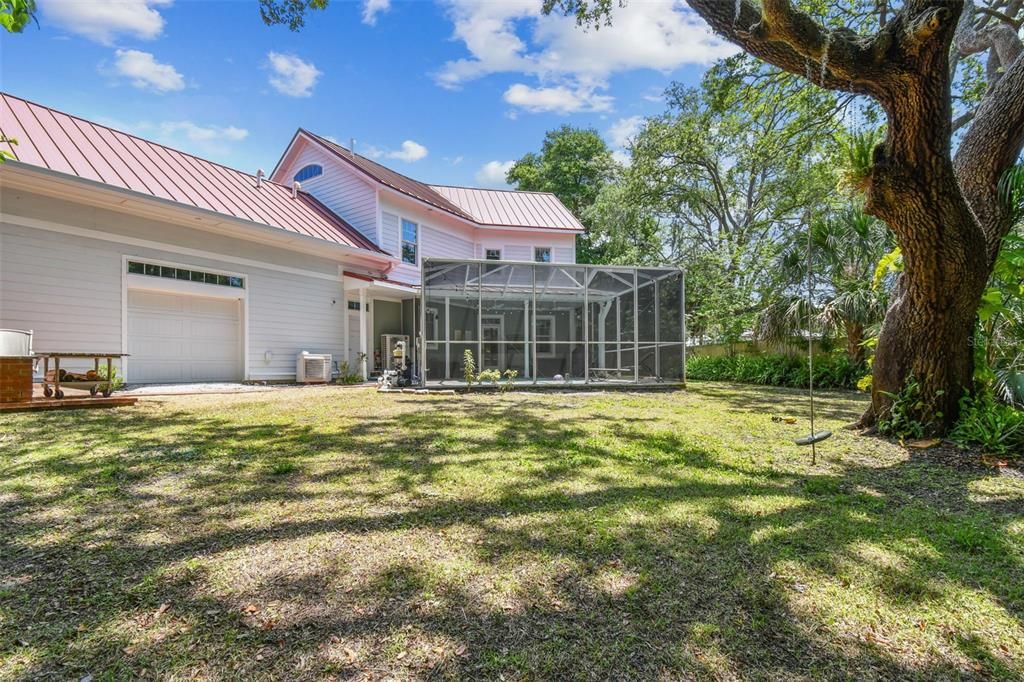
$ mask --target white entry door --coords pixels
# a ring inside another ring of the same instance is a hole
[[[348,327],[349,369],[351,373],[361,372],[361,366],[358,360],[358,356],[361,348],[360,339],[360,333],[359,312],[349,312]]]
[[[130,289],[128,297],[128,380],[132,383],[176,383],[206,381],[238,381],[243,378],[240,301],[236,299],[213,298]]]

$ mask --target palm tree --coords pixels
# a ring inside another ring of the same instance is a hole
[[[885,224],[865,214],[858,205],[848,205],[838,212],[811,223],[812,261],[812,274],[816,296],[814,303],[814,326],[818,329],[833,331],[846,338],[846,350],[851,360],[862,364],[865,359],[864,343],[869,328],[882,320],[886,306],[886,290],[873,284],[873,275],[880,259],[893,248],[893,240]],[[785,341],[807,329],[808,315],[806,297],[807,246],[804,236],[797,235],[779,257],[777,267],[784,294],[762,310],[758,317],[758,336],[769,342]]]
[[[984,371],[989,374],[994,392],[999,399],[1009,404],[1024,408],[1024,162],[1006,171],[999,185],[1000,198],[1010,205],[1017,221],[1015,227],[1005,238],[979,311],[980,330],[983,342]]]

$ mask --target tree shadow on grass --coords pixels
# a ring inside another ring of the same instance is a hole
[[[949,589],[979,590],[995,599],[1019,627],[1023,614],[1020,548],[1009,543],[1004,528],[1024,512],[1020,498],[978,499],[971,484],[991,475],[979,469],[941,471],[919,454],[885,467],[846,462],[833,473],[761,471],[723,461],[723,455],[687,437],[635,429],[595,430],[593,416],[549,416],[527,407],[426,404],[416,411],[327,428],[299,422],[245,423],[192,411],[84,415],[62,426],[85,441],[79,453],[33,451],[51,424],[29,425],[3,465],[5,478],[52,477],[61,484],[36,490],[31,480],[0,498],[0,576],[25,580],[0,589],[0,658],[12,661],[29,651],[18,676],[31,678],[104,672],[113,677],[188,675],[265,678],[379,675],[414,678],[572,678],[737,677],[908,678],[1012,676],[1020,671],[989,641],[955,627],[942,636],[959,657],[906,657],[882,634],[844,639],[828,633],[829,605],[802,598],[802,574],[823,576],[814,589],[849,583],[899,611],[939,601]],[[421,495],[469,471],[507,477],[502,485],[442,498]],[[866,545],[895,556],[864,577]],[[275,477],[263,465],[284,458],[297,463],[295,472]],[[76,517],[55,527],[48,511],[72,507]]]

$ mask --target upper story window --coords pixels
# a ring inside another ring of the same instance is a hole
[[[535,247],[534,252],[534,261],[540,263],[548,263],[552,262],[551,256],[552,256],[550,247]]]
[[[417,263],[418,249],[418,225],[411,221],[402,218],[401,225],[401,258],[404,263],[415,265]]]
[[[485,260],[501,260],[502,255],[500,249],[485,249]]]
[[[323,174],[323,169],[321,165],[315,164],[309,164],[300,169],[293,177],[293,181],[302,182],[315,177],[319,176]]]

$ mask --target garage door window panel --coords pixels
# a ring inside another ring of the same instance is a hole
[[[180,268],[136,261],[129,261],[127,265],[127,273],[166,278],[236,288],[245,288],[245,282],[243,277],[208,271]]]

